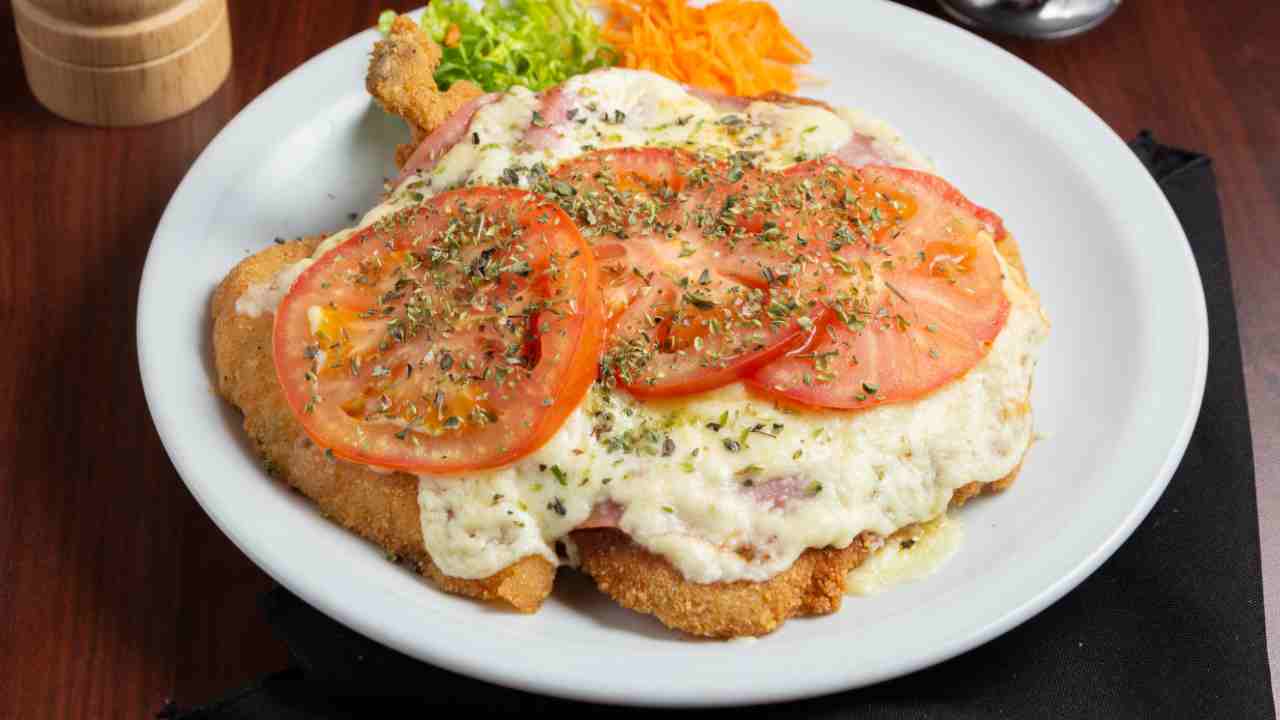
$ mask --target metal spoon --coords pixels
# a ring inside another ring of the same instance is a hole
[[[1033,38],[1062,38],[1087,31],[1100,24],[1118,8],[1121,0],[938,0],[943,9],[959,22],[974,28]]]

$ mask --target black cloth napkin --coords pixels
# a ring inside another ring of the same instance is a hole
[[[1166,493],[1127,543],[1088,580],[1040,615],[990,643],[938,666],[884,684],[807,701],[729,711],[739,716],[902,718],[1138,718],[1152,717],[1275,718],[1264,635],[1254,469],[1237,326],[1213,168],[1206,156],[1159,145],[1145,132],[1130,144],[1163,188],[1189,237],[1207,294],[1211,349],[1203,409],[1185,456]],[[465,712],[583,711],[646,715],[652,711],[594,707],[501,688],[429,666],[375,643],[333,621],[281,588],[262,599],[267,618],[289,647],[294,665],[208,706],[185,712],[170,706],[161,715],[192,720],[329,719],[456,709]]]

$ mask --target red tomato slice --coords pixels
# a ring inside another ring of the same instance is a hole
[[[789,232],[807,235],[809,245],[825,256],[815,263],[813,272],[800,278],[834,311],[830,322],[816,333],[814,343],[759,370],[748,383],[770,396],[818,407],[853,409],[914,399],[963,375],[985,356],[1010,311],[992,241],[1005,231],[996,215],[972,204],[941,178],[921,172],[879,166],[855,169],[828,160],[795,167],[787,173],[784,204],[802,196],[807,209],[794,211],[784,222]]]
[[[737,380],[803,342],[825,310],[817,305],[802,308],[790,302],[784,288],[772,286],[754,267],[730,267],[721,256],[728,232],[743,222],[744,215],[725,211],[725,199],[747,184],[759,184],[759,173],[721,163],[702,162],[687,153],[653,148],[609,150],[590,153],[559,167],[546,188],[571,214],[594,249],[600,266],[609,335],[601,364],[604,376],[641,397],[684,395],[709,390]]]
[[[409,472],[442,474],[502,466],[544,445],[579,403],[594,380],[604,333],[596,262],[573,224],[561,210],[534,194],[516,190],[479,188],[448,192],[375,223],[321,257],[299,277],[277,311],[274,330],[274,354],[278,376],[292,410],[317,444],[350,461]]]

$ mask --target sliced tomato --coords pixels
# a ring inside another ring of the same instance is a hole
[[[813,200],[809,210],[798,211],[789,219],[791,230],[808,234],[810,244],[826,253],[809,283],[824,279],[813,290],[833,312],[830,322],[818,330],[813,343],[760,369],[748,383],[772,397],[819,407],[853,409],[914,399],[963,375],[983,358],[1005,322],[1010,307],[993,241],[1005,231],[996,215],[971,203],[941,178],[922,172],[878,166],[855,169],[828,160],[796,167],[787,173],[786,197],[803,195]]]
[[[701,161],[684,152],[653,148],[597,151],[558,167],[546,189],[569,211],[594,249],[600,265],[609,336],[601,363],[605,377],[639,396],[672,396],[700,392],[731,383],[804,342],[824,308],[796,306],[756,268],[734,266],[724,260],[731,236],[751,220],[725,201],[750,181],[741,167]]]
[[[579,403],[594,380],[604,333],[596,261],[570,219],[557,207],[534,194],[516,190],[479,188],[448,192],[373,224],[318,259],[299,277],[277,311],[274,330],[274,354],[277,373],[291,409],[316,443],[348,461],[417,473],[443,474],[503,466],[537,449],[550,438]]]

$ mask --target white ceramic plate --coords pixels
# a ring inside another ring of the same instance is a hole
[[[788,23],[815,53],[814,73],[832,81],[814,94],[839,104],[860,107],[893,123],[974,201],[999,211],[1020,241],[1030,275],[1055,325],[1036,377],[1034,402],[1043,440],[1032,450],[1017,484],[1003,495],[973,503],[961,512],[967,535],[962,549],[937,575],[871,599],[850,598],[835,616],[791,621],[772,636],[750,643],[694,642],[664,630],[656,621],[620,609],[571,571],[562,574],[554,597],[533,617],[504,613],[442,592],[385,560],[377,549],[325,520],[304,500],[267,477],[239,426],[239,416],[214,394],[207,305],[211,291],[233,264],[279,237],[335,230],[374,203],[404,129],[373,106],[362,85],[372,31],[360,34],[311,59],[250,104],[210,144],[177,190],[155,234],[139,292],[139,361],[153,419],[174,464],[206,512],[253,561],[305,600],[359,632],[425,661],[499,684],[571,698],[629,704],[694,705],[758,703],[811,696],[885,680],[952,657],[1011,629],[1069,591],[1104,561],[1147,515],[1181,458],[1200,406],[1207,359],[1206,313],[1198,274],[1181,229],[1160,191],[1120,139],[1078,100],[1027,64],[968,33],[903,7],[877,1],[811,0],[779,4]]]

